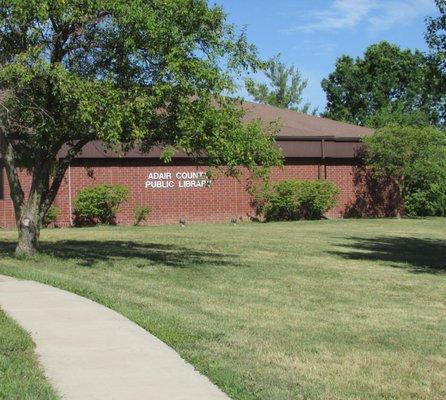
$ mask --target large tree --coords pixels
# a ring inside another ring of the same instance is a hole
[[[310,112],[310,102],[303,103],[303,92],[307,86],[308,80],[303,78],[298,68],[292,66],[288,66],[280,60],[279,55],[267,61],[263,72],[267,79],[267,82],[259,82],[251,78],[246,79],[245,86],[248,93],[258,102],[282,108],[286,108],[305,113]],[[315,114],[317,110],[313,110],[312,113]]]
[[[442,120],[444,110],[441,106],[441,94],[430,90],[434,66],[427,63],[424,54],[419,51],[403,50],[397,46],[386,42],[380,42],[369,47],[363,56],[355,59],[345,55],[337,60],[335,71],[322,81],[322,86],[327,96],[327,105],[325,116],[338,120],[364,125],[372,125],[377,121],[382,120],[382,115],[375,119],[377,113],[386,114],[386,119],[392,122],[392,114],[396,113],[394,122],[399,123],[404,119],[414,120],[413,113],[417,113],[419,121],[427,120],[431,123],[437,124]]]
[[[210,166],[226,165],[228,174],[236,174],[240,165],[254,170],[257,165],[270,166],[281,161],[273,145],[274,136],[258,122],[241,125],[242,111],[236,102],[221,96],[234,91],[233,77],[247,69],[255,69],[259,64],[255,49],[247,43],[244,34],[237,34],[233,26],[227,24],[222,8],[209,6],[205,0],[0,0],[0,160],[6,170],[19,233],[19,240],[16,252],[20,254],[32,254],[36,251],[42,219],[55,198],[68,166],[88,141],[99,140],[110,146],[119,146],[125,149],[134,146],[147,150],[156,145],[164,147],[164,159],[168,160],[179,148],[194,156],[204,158]],[[20,179],[20,170],[27,170],[32,180],[28,190]]]

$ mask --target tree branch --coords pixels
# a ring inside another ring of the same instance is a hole
[[[41,205],[40,212],[42,216],[47,212],[51,205],[54,201],[66,172],[69,166],[73,160],[79,153],[82,149],[91,139],[82,139],[72,146],[68,151],[66,156],[61,160],[59,160],[54,177],[50,187],[45,194]]]
[[[10,190],[11,198],[13,202],[16,219],[17,221],[20,217],[21,209],[24,199],[24,193],[20,181],[15,163],[15,159],[13,146],[8,140],[6,136],[5,132],[2,126],[0,126],[0,152],[1,158],[0,160],[5,167],[8,179]]]

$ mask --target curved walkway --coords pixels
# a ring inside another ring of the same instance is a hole
[[[37,354],[49,380],[65,400],[145,400],[228,400],[229,398],[207,379],[196,371],[168,346],[140,327],[119,314],[97,303],[71,293],[49,286],[30,281],[22,281],[0,276],[0,307],[30,333],[36,345]]]

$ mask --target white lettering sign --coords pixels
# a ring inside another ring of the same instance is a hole
[[[150,172],[145,183],[145,189],[162,189],[183,188],[187,189],[192,188],[203,188],[211,186],[212,182],[207,176],[206,172],[196,171],[183,171],[175,173],[165,172]]]

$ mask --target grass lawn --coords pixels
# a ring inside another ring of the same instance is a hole
[[[88,297],[120,312],[169,344],[232,397],[239,400],[332,399],[446,399],[446,219],[403,220],[350,220],[263,224],[205,225],[150,227],[105,227],[82,229],[46,230],[42,232],[42,253],[34,260],[16,260],[12,256],[15,231],[0,231],[0,273],[47,283]]]
[[[11,400],[55,400],[59,398],[47,382],[34,354],[34,344],[28,334],[24,331],[14,322],[10,319],[0,309],[0,399]]]

